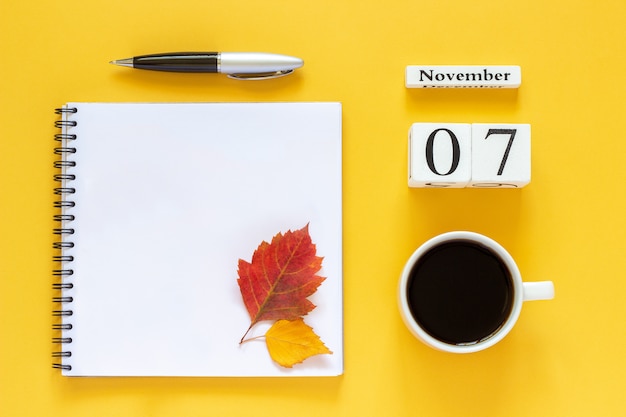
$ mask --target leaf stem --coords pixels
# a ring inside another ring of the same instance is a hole
[[[246,339],[244,340],[243,338],[240,342],[240,345],[244,343],[260,339],[265,337],[265,335],[259,335],[261,336],[257,336]]]
[[[253,326],[254,324],[253,322],[246,331],[242,337],[239,343],[240,345],[244,343],[247,340],[244,340],[247,335]],[[247,339],[250,340],[252,339]]]

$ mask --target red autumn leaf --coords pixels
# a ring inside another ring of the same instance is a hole
[[[271,244],[263,241],[254,252],[251,264],[240,258],[238,268],[239,277],[238,282],[245,305],[250,316],[251,322],[249,329],[257,323],[264,320],[293,320],[305,315],[316,306],[306,298],[314,293],[325,278],[315,275],[320,270],[323,257],[316,256],[316,246],[312,243],[307,226],[295,231],[287,231],[284,235],[280,233],[273,237]]]

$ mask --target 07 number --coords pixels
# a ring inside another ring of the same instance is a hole
[[[441,176],[446,176],[455,172],[460,162],[460,148],[458,140],[455,134],[451,130],[444,128],[439,128],[430,133],[426,142],[425,153],[427,165],[434,174]],[[434,145],[438,132],[445,132],[448,136],[451,142],[452,159],[450,167],[447,172],[443,173],[438,170],[435,164]],[[492,135],[508,135],[508,142],[498,169],[497,175],[502,175],[510,153],[511,148],[518,129],[507,129],[493,128],[489,129],[484,139],[487,140]]]

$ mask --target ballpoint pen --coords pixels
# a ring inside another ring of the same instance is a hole
[[[270,53],[250,52],[181,52],[177,53],[165,53],[137,56],[130,58],[111,61],[112,64],[139,69],[175,72],[192,72],[225,73],[231,78],[252,80],[274,78],[290,74],[296,69],[303,66],[303,60],[295,57]]]

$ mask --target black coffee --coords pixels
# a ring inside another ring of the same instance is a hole
[[[472,241],[457,240],[447,242],[431,249],[416,263],[410,273],[407,290],[408,301],[413,317],[425,331],[438,340],[451,344],[472,344],[488,338],[502,326],[511,312],[513,301],[513,285],[510,273],[498,256],[485,247]]]

